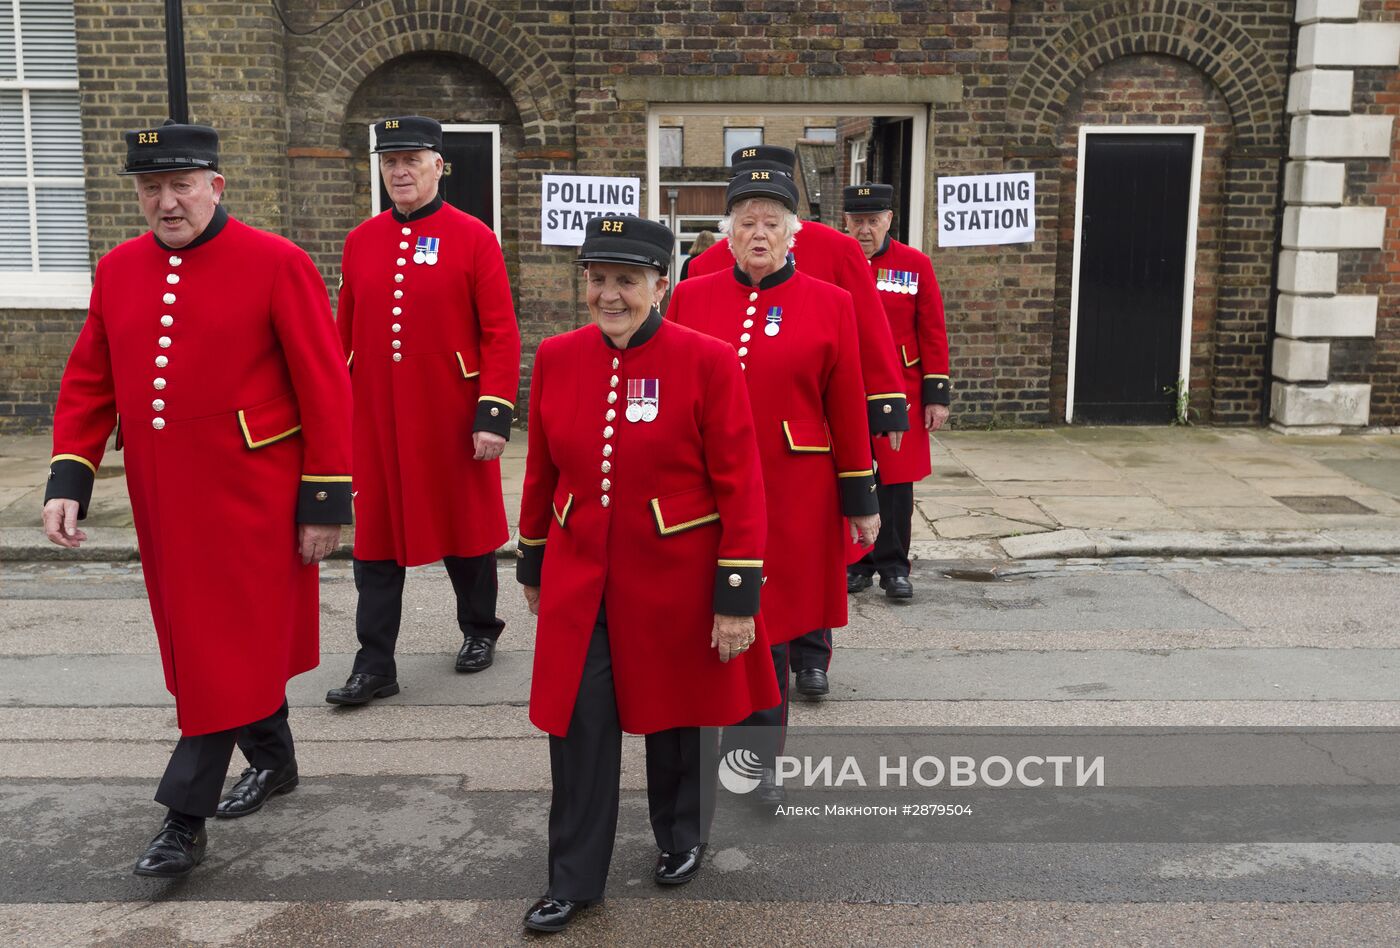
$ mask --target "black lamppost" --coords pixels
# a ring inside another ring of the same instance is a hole
[[[165,15],[169,117],[179,124],[189,123],[189,115],[186,79],[182,12],[181,0],[165,0]]]

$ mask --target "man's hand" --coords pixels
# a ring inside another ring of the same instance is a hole
[[[301,560],[304,565],[320,562],[340,545],[342,529],[340,524],[311,524],[303,523],[298,525],[298,543]]]
[[[483,461],[496,460],[502,456],[506,443],[506,439],[499,435],[484,431],[473,432],[474,460]]]
[[[711,646],[717,648],[719,660],[724,663],[743,653],[754,642],[756,634],[754,617],[748,616],[734,616],[715,614]]]
[[[902,431],[892,431],[884,433],[879,436],[887,437],[890,449],[897,452],[900,448],[905,433]]]
[[[935,404],[924,405],[924,423],[927,430],[932,433],[940,429],[950,415],[950,406]]]
[[[863,516],[849,517],[853,537],[858,544],[864,546],[870,546],[874,544],[879,532],[881,523],[879,513]]]
[[[528,610],[533,615],[538,616],[540,596],[540,587],[526,585],[521,587]]]
[[[50,541],[65,548],[76,549],[87,539],[85,532],[77,527],[77,521],[79,505],[76,500],[55,498],[48,501],[43,508],[42,519],[45,534]]]

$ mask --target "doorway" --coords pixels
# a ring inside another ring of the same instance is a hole
[[[1080,137],[1066,420],[1105,424],[1166,424],[1175,419],[1187,396],[1196,225],[1203,127],[1135,129],[1117,126],[1110,128],[1081,128]]]
[[[445,202],[481,220],[496,233],[497,241],[501,241],[500,210],[500,125],[443,124],[443,148],[444,172],[439,184],[439,192]],[[376,215],[391,205],[388,194],[380,175],[378,161],[371,155],[374,201],[373,210]],[[371,125],[371,150],[374,146],[373,129]]]

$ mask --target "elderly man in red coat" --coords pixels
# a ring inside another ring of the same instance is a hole
[[[442,560],[453,586],[463,643],[454,663],[458,672],[480,672],[491,665],[503,622],[496,616],[497,582],[495,552],[508,538],[498,463],[510,431],[519,376],[520,342],[503,255],[493,232],[481,221],[445,203],[437,191],[444,169],[441,124],[420,115],[381,120],[375,127],[376,151],[393,207],[358,226],[345,240],[337,321],[354,392],[356,630],[360,645],[347,683],[325,697],[332,704],[358,705],[399,692],[394,652],[399,629],[405,568]]]
[[[890,184],[867,183],[843,189],[843,204],[846,228],[858,241],[869,260],[903,367],[906,397],[919,422],[897,449],[876,442],[875,451],[882,527],[873,548],[848,569],[847,592],[857,593],[873,585],[873,574],[879,571],[886,596],[894,600],[913,597],[909,556],[914,505],[912,485],[931,474],[930,434],[940,429],[950,414],[949,352],[942,298],[929,256],[889,236],[893,215],[894,189]]]
[[[293,790],[298,780],[285,696],[286,682],[318,663],[318,561],[338,546],[342,524],[350,521],[350,392],[323,283],[309,257],[292,243],[233,220],[219,205],[225,179],[217,173],[217,133],[210,127],[171,124],[127,134],[127,167],[151,232],[114,247],[97,265],[89,313],[64,372],[55,416],[53,457],[43,513],[45,532],[58,545],[76,549],[87,537],[76,523],[85,517],[107,440],[115,426],[125,465],[144,573],[165,673],[182,733],[155,797],[170,809],[162,828],[135,866],[138,875],[168,878],[186,875],[202,860],[206,846],[205,817],[238,817],[258,810],[270,795]],[[219,798],[235,742],[251,764],[227,797]]]

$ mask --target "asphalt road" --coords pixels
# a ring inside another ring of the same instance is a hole
[[[354,592],[344,564],[325,569],[323,665],[290,686],[303,783],[248,820],[212,824],[207,862],[182,884],[136,879],[128,870],[161,816],[150,796],[175,736],[171,701],[162,686],[138,563],[69,566],[10,564],[0,574],[0,927],[4,944],[205,945],[497,944],[521,942],[519,916],[545,886],[544,822],[549,796],[547,744],[525,717],[533,628],[504,569],[502,613],[509,623],[496,667],[478,676],[455,676],[451,590],[440,567],[410,571],[401,646],[402,695],[365,709],[330,709],[320,696],[348,672]],[[1039,729],[1222,728],[1235,735],[1266,727],[1400,728],[1400,561],[1381,557],[1334,560],[1035,562],[989,571],[990,564],[924,564],[916,572],[917,600],[896,606],[873,590],[853,599],[852,626],[839,634],[830,699],[796,705],[791,752],[902,727],[905,735],[1000,726],[1035,738]],[[626,742],[624,800],[607,898],[556,944],[1203,944],[1392,943],[1400,913],[1400,854],[1381,813],[1347,841],[1192,840],[1163,830],[1154,842],[1039,841],[1049,818],[982,787],[984,832],[864,830],[857,823],[764,814],[742,799],[722,799],[705,872],[680,891],[660,891],[648,878],[654,850],[647,824],[639,741]],[[1336,774],[1378,792],[1387,783],[1328,751],[1318,755],[1319,800]],[[1202,782],[1189,763],[1166,769],[1175,788]],[[1120,786],[1105,808],[1144,805]],[[793,803],[824,803],[821,790],[794,789]]]

